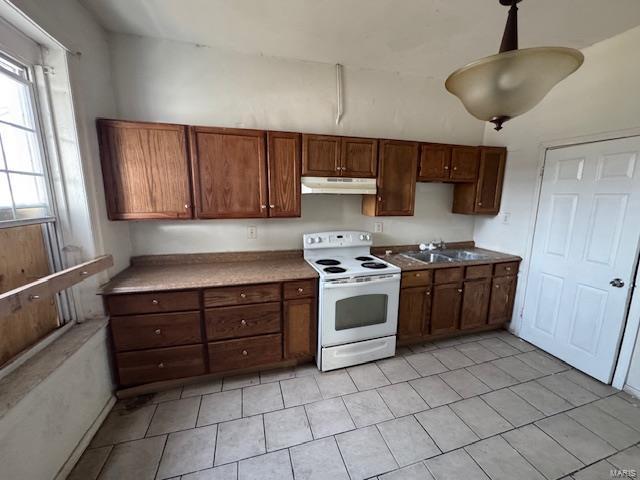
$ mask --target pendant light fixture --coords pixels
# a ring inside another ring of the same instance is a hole
[[[473,62],[453,72],[445,82],[446,89],[459,98],[468,112],[478,119],[495,123],[495,130],[501,130],[503,123],[530,110],[541,101],[554,86],[578,69],[584,61],[584,56],[579,50],[562,47],[541,47],[518,49],[517,3],[522,0],[499,0],[502,5],[510,7],[499,53]]]

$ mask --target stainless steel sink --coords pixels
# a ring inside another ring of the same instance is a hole
[[[429,252],[412,252],[408,253],[402,254],[403,256],[417,260],[427,263],[445,263],[454,261],[450,257],[443,255],[439,253]]]
[[[472,252],[464,250],[441,250],[440,254],[449,258],[456,261],[473,260],[482,260],[488,258],[488,255],[482,253],[476,252]]]

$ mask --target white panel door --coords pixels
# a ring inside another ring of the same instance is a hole
[[[640,136],[549,150],[547,154],[524,307],[522,337],[573,366],[606,383],[611,382],[626,317],[638,254],[640,228]]]

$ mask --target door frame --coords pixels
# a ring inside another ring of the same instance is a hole
[[[527,257],[522,261],[522,272],[520,276],[522,286],[517,294],[517,304],[519,308],[517,314],[514,312],[510,328],[518,337],[522,329],[524,305],[528,284],[535,232],[540,207],[542,184],[547,151],[567,147],[583,144],[594,143],[640,136],[640,127],[633,128],[552,140],[543,140],[539,143],[538,150],[537,178],[534,192],[533,207],[530,216],[525,252]],[[634,349],[640,330],[640,295],[636,295],[634,288],[627,309],[625,325],[612,380],[612,386],[619,389],[623,388],[628,374]],[[637,268],[634,280],[634,287],[640,287],[640,268]],[[635,261],[637,267],[640,258],[640,253]]]

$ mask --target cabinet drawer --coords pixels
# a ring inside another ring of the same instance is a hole
[[[280,302],[245,306],[224,307],[205,310],[205,316],[206,330],[208,340],[217,340],[229,338],[252,336],[270,333],[278,333],[281,329],[281,315]]]
[[[200,324],[200,312],[184,312],[182,313],[156,314],[113,317],[110,322],[115,348],[118,352],[123,351],[194,344],[202,342]]]
[[[211,307],[233,305],[238,305],[278,301],[280,300],[281,294],[280,284],[273,284],[253,285],[233,287],[225,287],[205,290],[204,295],[204,303],[205,307]]]
[[[494,269],[494,276],[499,276],[516,275],[518,271],[518,262],[509,262],[507,263],[501,263],[495,264]]]
[[[432,284],[432,270],[425,270],[423,271],[411,271],[402,273],[402,279],[401,284],[402,288],[409,287],[424,286]]]
[[[199,296],[197,291],[187,291],[185,292],[164,292],[137,294],[128,294],[108,296],[106,300],[108,309],[111,315],[122,315],[146,313],[155,313],[176,311],[195,310],[199,309]]]
[[[457,267],[455,268],[449,268],[439,269],[435,270],[434,276],[435,278],[434,283],[439,284],[460,282],[463,278],[463,267]]]
[[[316,293],[315,288],[315,280],[305,280],[303,281],[291,282],[285,283],[283,288],[284,292],[284,299],[306,298],[315,296]]]
[[[119,353],[116,356],[120,381],[120,385],[125,386],[199,375],[206,373],[203,355],[203,348],[200,344],[195,346],[182,346],[134,352]]]
[[[465,279],[471,279],[488,278],[492,276],[492,265],[477,265],[471,266],[466,267],[465,272]]]
[[[210,371],[215,372],[238,369],[276,362],[282,360],[282,336],[279,334],[268,335],[209,343],[208,347],[209,353]]]

